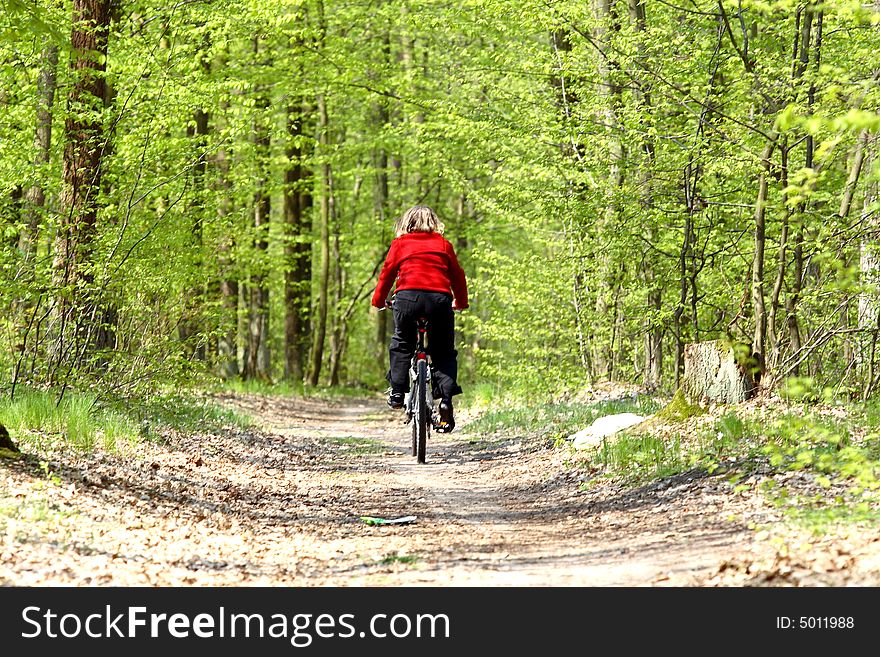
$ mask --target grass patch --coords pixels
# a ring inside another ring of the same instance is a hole
[[[593,456],[588,458],[587,466],[599,471],[602,478],[622,481],[635,486],[695,469],[712,473],[732,458],[743,453],[744,424],[735,414],[731,413],[720,418],[710,427],[694,435],[678,433],[672,434],[656,434],[649,431],[637,433],[624,432],[602,442]]]
[[[378,565],[387,566],[396,564],[415,565],[420,559],[415,555],[402,555],[395,553],[385,555],[385,556],[376,562]]]
[[[650,435],[631,435],[625,434],[614,440],[603,441],[598,451],[597,462],[605,468],[607,473],[614,475],[622,475],[629,479],[639,481],[670,476],[686,470],[686,462],[682,455],[680,438],[677,434],[672,441]]]
[[[652,398],[647,396],[590,403],[580,403],[546,404],[522,407],[494,409],[490,406],[484,414],[464,427],[465,431],[477,434],[489,434],[501,432],[509,432],[523,435],[560,440],[589,425],[596,419],[606,415],[629,412],[645,415],[651,414],[659,408],[659,404]]]
[[[350,454],[357,455],[368,455],[384,453],[387,447],[379,441],[373,439],[356,437],[334,437],[326,439],[327,442],[336,446]]]
[[[159,438],[164,430],[171,429],[188,432],[217,430],[230,426],[245,428],[251,425],[250,418],[230,410],[224,409],[209,401],[177,395],[157,395],[145,400],[126,400],[108,401],[93,393],[68,390],[60,401],[55,390],[19,389],[13,401],[4,396],[0,400],[0,423],[5,425],[21,449],[41,451],[58,443],[80,451],[91,451],[99,447],[108,451],[117,451],[127,445],[132,445],[140,441]]]
[[[610,440],[604,440],[597,451],[595,463],[601,466],[608,477],[621,479],[636,484],[667,477],[694,469],[704,470],[711,473],[718,469],[723,462],[741,452],[741,442],[745,429],[743,422],[733,413],[720,418],[711,428],[704,430],[692,437],[686,437],[679,433],[659,436],[650,433],[636,434],[625,433]]]
[[[138,420],[145,432],[151,434],[164,428],[169,428],[184,432],[217,431],[231,426],[246,430],[253,425],[253,420],[248,415],[224,408],[209,400],[173,394],[158,395],[146,400],[141,400],[131,405],[131,412]]]
[[[724,475],[731,485],[732,495],[754,488],[753,474],[760,472],[763,493],[793,522],[818,532],[837,524],[877,523],[880,518],[880,403],[811,409],[800,406],[780,405],[776,413],[761,419],[743,418],[733,409],[705,428],[669,432],[653,427],[635,429],[605,441],[595,450],[580,453],[582,458],[571,464],[591,472],[584,486],[594,486],[609,480],[636,486],[692,470]]]
[[[135,443],[141,434],[137,420],[128,415],[100,404],[97,395],[90,393],[79,393],[70,391],[59,401],[56,394],[50,391],[21,390],[11,402],[8,397],[0,398],[0,420],[20,443],[19,447],[42,447],[44,442],[62,442],[78,450],[89,451],[98,446],[114,451],[122,443]]]

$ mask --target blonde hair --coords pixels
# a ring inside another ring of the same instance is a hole
[[[405,212],[397,221],[395,225],[396,237],[415,232],[424,232],[429,233],[434,232],[442,235],[445,229],[445,227],[436,214],[430,207],[424,206],[414,206]]]

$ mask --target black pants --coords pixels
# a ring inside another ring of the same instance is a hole
[[[454,318],[451,295],[442,293],[416,290],[403,290],[395,294],[393,304],[395,326],[389,349],[390,357],[390,370],[387,376],[393,391],[405,392],[409,390],[409,371],[411,360],[417,344],[417,321],[421,316],[428,319],[427,350],[433,366],[432,383],[434,398],[449,398],[462,392],[457,383],[457,352],[454,347]]]

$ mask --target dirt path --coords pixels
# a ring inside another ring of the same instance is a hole
[[[462,433],[431,437],[427,464],[419,466],[409,454],[409,429],[378,400],[328,401],[237,396],[223,401],[258,418],[261,429],[175,437],[166,444],[147,443],[126,454],[71,455],[67,450],[51,452],[0,469],[0,584],[384,585],[676,585],[741,582],[754,577],[761,558],[779,571],[779,549],[763,549],[753,528],[776,520],[775,511],[757,495],[734,495],[724,479],[689,473],[636,491],[606,486],[582,490],[578,472],[565,466],[566,453],[509,437],[484,443]],[[412,525],[368,526],[358,518],[365,515],[385,517],[418,516]],[[827,572],[852,572],[852,561],[829,565]],[[48,473],[36,463],[47,460]]]

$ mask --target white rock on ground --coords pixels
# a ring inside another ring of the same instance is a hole
[[[588,427],[568,437],[573,443],[574,449],[586,449],[599,445],[602,439],[615,434],[622,430],[640,423],[646,418],[633,413],[621,413],[598,418]]]

